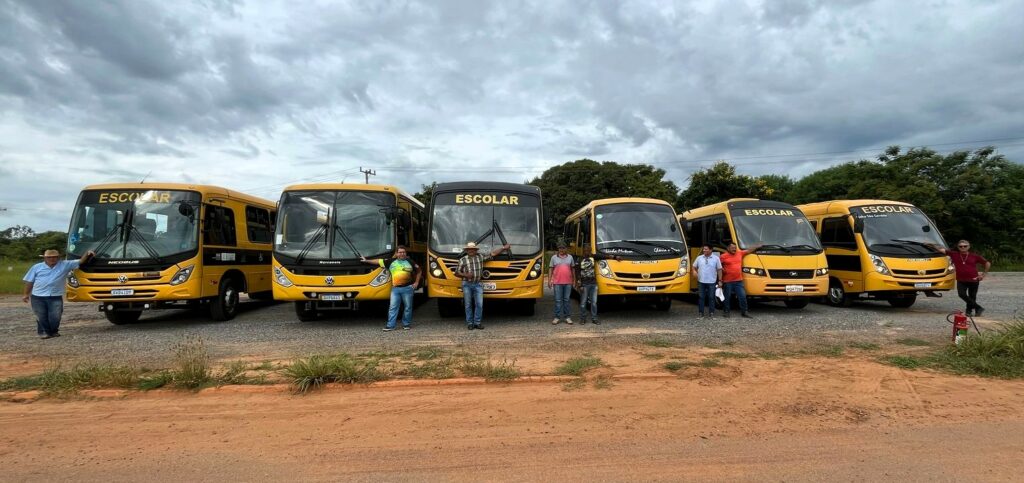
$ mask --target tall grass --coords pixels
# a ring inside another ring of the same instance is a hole
[[[213,379],[211,371],[209,355],[201,337],[194,335],[187,335],[183,341],[177,344],[174,349],[175,355],[173,371],[174,375],[172,379],[175,384],[181,387],[195,389],[209,385]]]
[[[298,392],[304,393],[332,382],[351,383],[367,383],[387,378],[385,374],[377,369],[377,362],[356,359],[347,354],[341,354],[332,356],[315,355],[304,359],[298,359],[281,371],[283,375],[290,379]]]
[[[958,345],[950,345],[933,353],[921,356],[891,356],[884,358],[883,362],[907,369],[926,367],[952,372],[958,374],[1005,378],[1024,378],[1024,316],[1018,316],[1015,321],[997,329],[969,335]]]

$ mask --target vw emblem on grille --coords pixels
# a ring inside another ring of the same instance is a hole
[[[918,275],[926,275],[927,271],[923,269],[917,271]]]
[[[333,276],[329,276],[325,277],[324,281],[326,285],[331,286],[334,284],[334,280]]]
[[[491,275],[491,274],[488,270],[484,270],[481,275],[483,279],[489,279]]]
[[[650,273],[642,273],[641,276],[642,279],[646,280],[650,278]]]
[[[798,272],[794,271],[790,271],[789,274],[790,276],[795,278],[796,277],[798,276]]]
[[[125,275],[119,275],[118,278],[118,282],[122,284],[125,284],[128,280],[127,276]]]

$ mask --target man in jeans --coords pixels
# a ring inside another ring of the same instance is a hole
[[[480,255],[478,247],[475,242],[468,242],[464,248],[465,255],[460,258],[455,274],[458,277],[463,279],[462,286],[467,327],[468,330],[485,328],[482,324],[483,288],[480,282],[484,263],[510,247],[509,243],[496,248],[488,255]]]
[[[580,308],[581,324],[585,324],[587,320],[587,305],[589,301],[591,319],[594,324],[600,324],[598,317],[598,291],[596,275],[597,265],[597,260],[613,258],[617,261],[622,259],[618,256],[610,257],[602,253],[596,253],[591,255],[591,245],[588,243],[583,243],[583,250],[584,256],[576,265],[576,278],[577,288],[580,294]]]
[[[396,248],[395,257],[390,259],[368,259],[361,257],[361,262],[377,265],[386,269],[390,272],[392,285],[387,323],[383,331],[387,332],[395,330],[397,325],[397,318],[400,306],[404,309],[402,318],[403,330],[411,329],[414,292],[421,282],[422,272],[419,266],[412,260],[408,258],[406,247],[400,245]]]
[[[752,245],[749,250],[739,250],[735,243],[728,243],[726,253],[721,254],[719,258],[722,266],[722,283],[724,295],[724,317],[730,317],[731,295],[736,294],[742,318],[751,318],[747,311],[747,302],[742,272],[742,260],[746,255],[754,252],[763,245],[759,244]]]
[[[708,315],[714,317],[715,295],[716,288],[721,285],[722,267],[719,257],[714,255],[710,245],[703,245],[702,250],[702,254],[693,262],[692,271],[697,276],[699,285],[699,297],[698,302],[699,314],[700,318],[705,316],[705,306],[707,303],[708,309]]]
[[[44,261],[31,266],[23,279],[25,286],[22,300],[27,303],[31,302],[32,309],[37,319],[37,333],[42,340],[60,336],[59,329],[63,308],[63,297],[66,290],[65,285],[68,274],[94,257],[95,253],[91,250],[86,252],[79,260],[60,260],[60,252],[54,249],[44,251],[43,257]]]
[[[565,242],[558,242],[558,252],[551,258],[548,283],[549,287],[553,288],[555,300],[553,324],[557,324],[564,319],[567,324],[572,325],[573,321],[570,316],[569,303],[570,291],[574,284],[573,263],[573,257],[566,252],[567,248]]]

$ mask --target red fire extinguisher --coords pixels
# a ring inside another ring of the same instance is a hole
[[[958,345],[967,334],[970,325],[973,325],[976,331],[980,334],[980,331],[977,326],[972,317],[967,315],[960,310],[956,310],[947,315],[947,321],[953,326],[952,337],[952,342]]]

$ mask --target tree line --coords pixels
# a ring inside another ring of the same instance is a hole
[[[0,231],[0,259],[5,260],[23,261],[28,260],[38,260],[43,251],[47,249],[58,249],[63,253],[67,243],[67,233],[59,231],[48,231],[37,234],[32,228],[21,225],[15,225]]]

